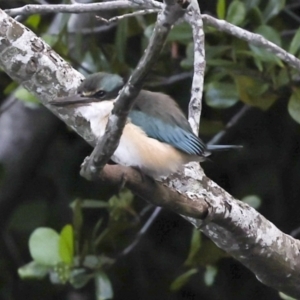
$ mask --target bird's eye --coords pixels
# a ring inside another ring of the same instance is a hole
[[[94,95],[95,97],[100,98],[104,97],[106,94],[106,92],[104,90],[101,90],[97,91]]]

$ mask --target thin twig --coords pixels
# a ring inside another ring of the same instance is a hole
[[[162,209],[161,207],[156,207],[155,209],[144,225],[136,235],[135,238],[132,243],[123,250],[118,256],[118,258],[128,255],[138,244],[151,226],[160,213]]]
[[[149,14],[156,13],[160,12],[162,10],[160,9],[147,9],[138,11],[130,13],[129,13],[122,15],[113,17],[109,19],[106,19],[102,17],[98,16],[95,17],[100,21],[102,21],[106,23],[106,24],[110,24],[108,23],[119,21],[126,18],[132,17]]]
[[[300,71],[300,60],[293,55],[284,50],[275,44],[269,41],[261,35],[250,32],[239,27],[229,23],[224,20],[219,20],[203,13],[202,17],[205,24],[216,28],[222,32],[225,32],[236,37],[246,41],[256,46],[262,47],[264,49],[274,54],[290,66]]]
[[[158,87],[171,85],[180,81],[193,77],[193,72],[184,72],[165,78],[159,78],[159,81],[157,82],[152,82],[146,83],[144,84],[148,87]]]
[[[215,135],[207,144],[212,145],[214,145],[220,143],[221,140],[228,132],[230,130],[235,126],[237,125],[237,124],[240,120],[251,108],[250,106],[246,105],[244,105],[243,108],[238,111],[231,119],[226,125],[224,129]]]

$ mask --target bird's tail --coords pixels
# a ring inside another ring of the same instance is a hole
[[[213,152],[222,151],[226,151],[234,149],[241,149],[244,147],[241,145],[207,145],[207,150]]]

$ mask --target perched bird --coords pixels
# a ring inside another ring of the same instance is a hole
[[[210,145],[206,146],[202,140],[194,134],[185,116],[173,99],[166,94],[141,90],[130,113],[118,146],[111,159],[115,162],[122,165],[134,167],[140,169],[143,173],[155,178],[166,176],[179,170],[185,164],[192,161],[202,161],[215,150],[226,150],[234,148],[239,148],[240,146],[221,145],[217,146]],[[124,83],[121,77],[117,75],[100,72],[89,76],[84,80],[78,88],[77,94],[69,97],[63,98],[50,102],[52,105],[61,106],[75,105],[80,107],[80,114],[90,122],[91,129],[93,133],[97,138],[101,138],[104,134],[106,125],[115,100]]]

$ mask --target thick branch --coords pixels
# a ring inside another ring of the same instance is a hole
[[[161,184],[146,176],[141,176],[140,172],[131,168],[118,165],[106,165],[99,176],[101,180],[114,185],[120,186],[124,183],[130,190],[148,202],[171,210],[177,213],[199,219],[204,219],[207,214],[208,206],[204,200],[204,196],[200,201],[191,201],[191,199],[175,190]]]
[[[160,184],[149,179],[144,180],[137,171],[127,167],[106,165],[99,177],[103,180],[118,185],[122,183],[125,177],[125,185],[135,193],[148,202],[170,209],[180,214],[197,216],[197,209],[199,214],[197,219],[188,217],[187,219],[204,233],[221,248],[230,254],[254,272],[256,276],[262,283],[298,298],[300,294],[300,287],[299,283],[300,277],[300,241],[286,235],[249,205],[235,199],[207,177],[203,176],[195,189],[198,193],[187,192],[189,199],[172,189],[168,190]],[[188,179],[188,174],[182,174],[182,182]],[[208,215],[206,215],[207,209],[208,204]]]

